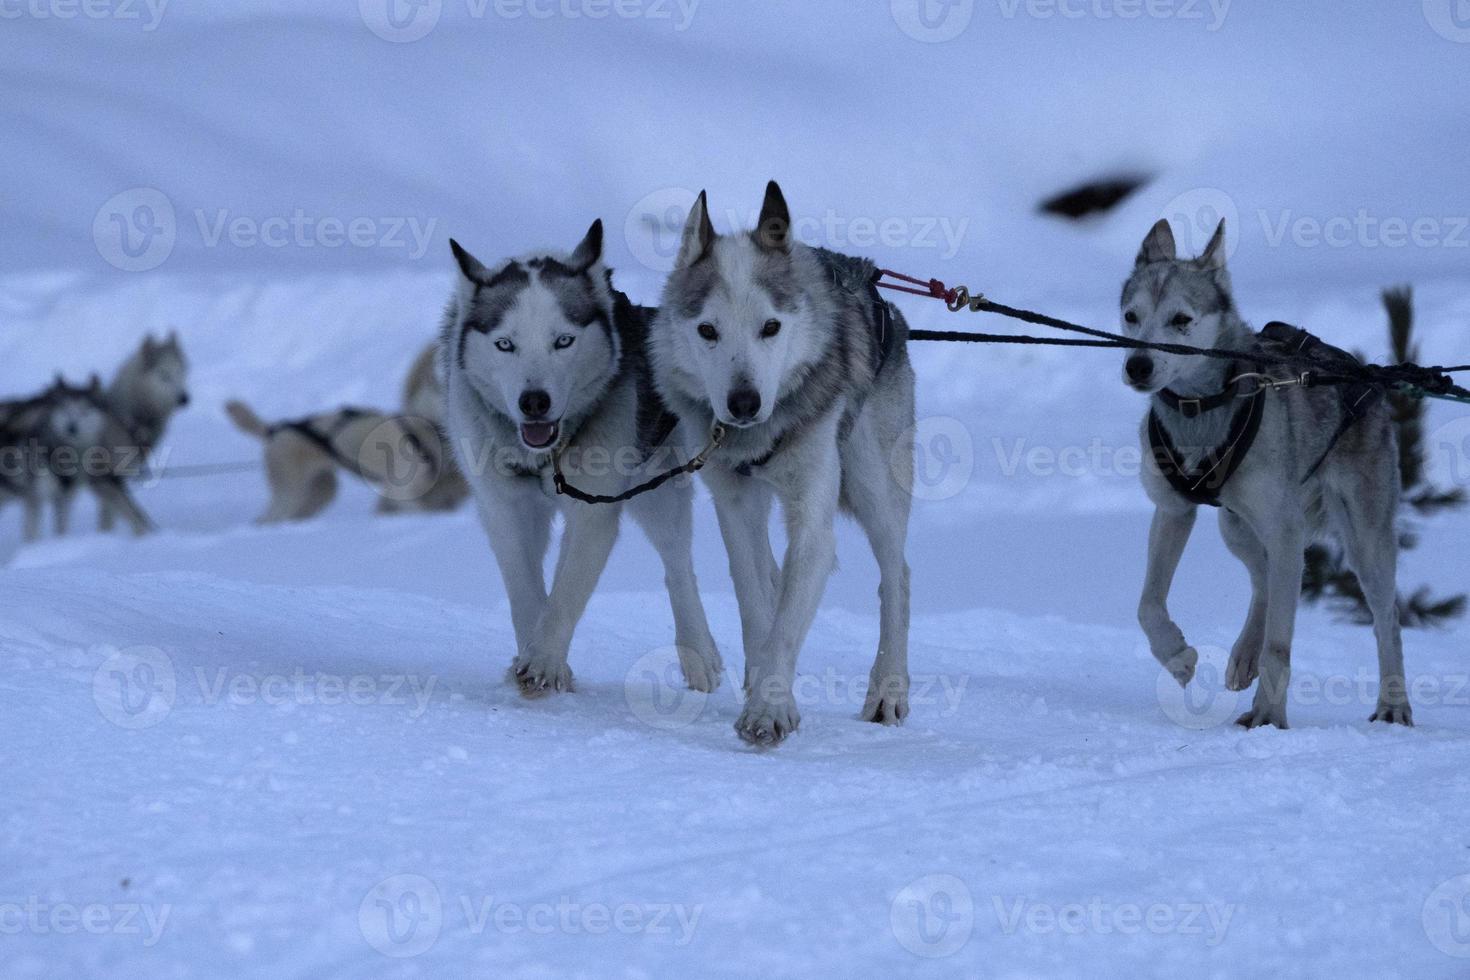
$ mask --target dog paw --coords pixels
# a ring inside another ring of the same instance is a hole
[[[689,689],[704,693],[711,693],[717,690],[721,683],[724,669],[722,659],[715,644],[710,640],[707,644],[698,646],[688,646],[681,644],[677,647],[682,674]]]
[[[1247,690],[1257,679],[1260,654],[1260,644],[1254,643],[1243,646],[1238,644],[1232,652],[1226,668],[1226,689],[1237,692]]]
[[[909,679],[905,674],[871,679],[864,706],[859,716],[861,720],[888,726],[902,725],[909,713]]]
[[[1198,654],[1194,647],[1185,647],[1162,664],[1181,687],[1187,687],[1194,677],[1198,662]]]
[[[1248,729],[1270,726],[1283,730],[1288,729],[1284,707],[1254,707],[1236,719],[1236,725]]]
[[[1402,725],[1406,727],[1414,727],[1411,707],[1408,703],[1396,704],[1380,702],[1374,713],[1370,718],[1370,722]]]
[[[758,747],[774,747],[799,728],[800,715],[794,703],[789,699],[779,704],[749,702],[735,725],[735,729],[740,738],[747,743]]]
[[[565,660],[533,652],[517,658],[509,673],[509,679],[516,684],[523,697],[534,699],[557,693],[570,692],[573,688],[573,674]]]

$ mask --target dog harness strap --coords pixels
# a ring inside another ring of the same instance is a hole
[[[1157,411],[1151,411],[1148,426],[1151,454],[1160,471],[1175,491],[1193,503],[1218,507],[1220,492],[1241,466],[1258,434],[1263,415],[1265,389],[1246,398],[1235,413],[1225,443],[1204,453],[1194,470],[1186,470],[1183,455],[1174,445]]]

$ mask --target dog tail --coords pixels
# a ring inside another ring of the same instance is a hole
[[[248,434],[264,439],[269,433],[269,428],[252,409],[242,402],[237,400],[231,400],[225,404],[226,412],[237,427]]]

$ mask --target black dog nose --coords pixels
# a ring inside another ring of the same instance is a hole
[[[1148,381],[1153,374],[1154,366],[1152,359],[1143,355],[1135,355],[1128,359],[1125,367],[1128,379],[1135,383],[1143,383]]]
[[[548,393],[543,390],[529,390],[522,393],[519,399],[519,407],[526,419],[534,421],[544,419],[551,410],[551,399]]]
[[[190,404],[190,396],[188,393],[184,393],[179,396],[178,404],[181,408]]]
[[[730,394],[727,400],[727,406],[732,418],[738,421],[749,421],[753,419],[759,414],[761,407],[761,398],[758,392],[750,388],[738,388]]]

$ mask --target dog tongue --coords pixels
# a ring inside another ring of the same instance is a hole
[[[556,439],[557,427],[554,423],[541,422],[523,423],[521,427],[522,438],[528,446],[539,449],[547,447]]]

